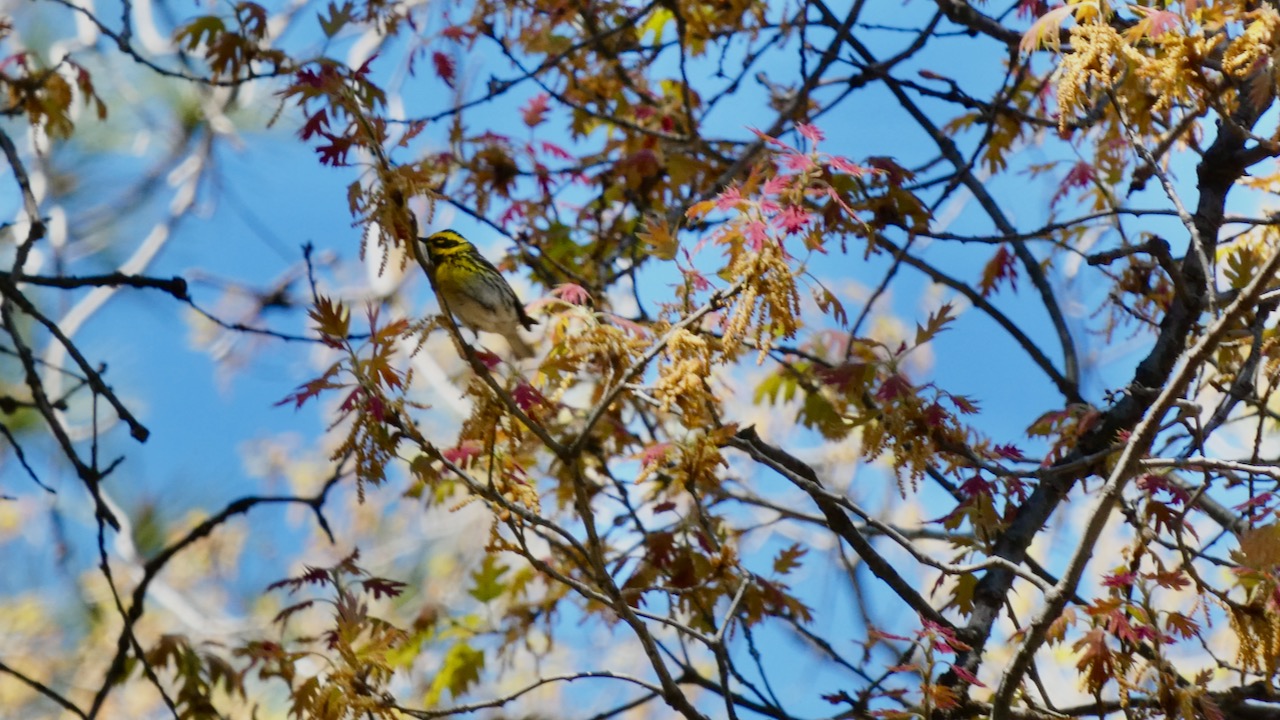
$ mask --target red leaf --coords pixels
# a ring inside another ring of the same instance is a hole
[[[1016,258],[1006,245],[1001,245],[997,252],[985,266],[979,284],[979,288],[983,297],[987,297],[996,290],[1001,280],[1007,280],[1011,289],[1016,291]]]
[[[321,79],[319,74],[312,70],[304,68],[298,71],[295,78],[295,86],[303,86],[317,88],[321,85]]]
[[[564,160],[569,160],[573,158],[572,154],[557,145],[547,141],[541,141],[539,145],[542,151],[556,158]]]
[[[1124,572],[1122,573],[1114,573],[1104,576],[1102,583],[1103,587],[1114,588],[1126,588],[1132,586],[1136,579],[1136,574],[1132,572]]]
[[[317,146],[316,151],[320,156],[321,164],[337,167],[348,165],[347,157],[353,143],[351,139],[332,135],[328,133],[322,133],[330,142],[326,145]]]
[[[1084,161],[1078,161],[1071,168],[1061,182],[1051,200],[1051,209],[1073,189],[1083,189],[1093,185],[1096,175],[1093,166]]]
[[[512,398],[521,409],[527,412],[532,408],[536,406],[547,402],[545,397],[536,389],[527,383],[521,382],[512,392]]]
[[[524,123],[531,128],[537,126],[545,121],[545,117],[549,109],[549,95],[546,93],[540,93],[529,100],[521,110]]]
[[[748,127],[748,130],[754,134],[762,141],[793,153],[800,153],[797,149],[792,147],[779,139],[768,135],[756,128]]]
[[[282,623],[289,619],[292,615],[298,612],[314,605],[315,600],[308,600],[287,607],[282,610],[273,618],[272,622],[278,624]]]
[[[776,196],[787,190],[791,186],[792,177],[785,175],[776,175],[766,180],[761,189],[761,194],[767,196]]]
[[[377,52],[365,60],[359,68],[354,73],[355,78],[362,78],[370,73],[372,63],[378,56]]]
[[[715,201],[715,209],[723,211],[736,207],[742,198],[740,189],[736,186],[729,186],[718,195]]]
[[[371,416],[376,420],[382,423],[386,418],[386,409],[381,397],[374,395],[369,397],[368,410]]]
[[[891,158],[883,156],[875,156],[867,158],[867,165],[885,175],[891,184],[896,186],[901,185],[904,181],[913,178],[914,174]]]
[[[702,274],[692,269],[688,270],[682,270],[685,280],[690,283],[694,290],[701,292],[709,290],[713,287],[709,280]]]
[[[441,455],[450,462],[463,468],[467,467],[472,459],[478,457],[482,454],[483,448],[480,443],[472,441],[468,441],[457,447],[448,449],[441,451]]]
[[[1129,38],[1137,38],[1148,37],[1154,39],[1181,26],[1181,16],[1175,12],[1153,8],[1140,7],[1135,5],[1133,9],[1142,19],[1126,33]]]
[[[798,154],[788,154],[782,157],[782,164],[790,170],[797,171],[806,171],[816,167],[816,163],[810,155]]]
[[[526,216],[526,211],[522,203],[516,202],[506,209],[499,219],[499,224],[505,227],[511,222],[518,218],[522,218]]]
[[[861,177],[869,172],[867,168],[859,165],[842,156],[830,156],[830,162],[835,168],[840,171],[857,177]]]
[[[550,193],[552,188],[551,180],[546,167],[540,163],[536,163],[534,170],[536,177],[539,191],[546,195]]]
[[[755,252],[760,252],[768,240],[768,236],[765,223],[759,221],[755,221],[748,224],[745,230],[745,234],[751,249]]]
[[[774,218],[775,223],[780,229],[784,230],[787,235],[791,235],[801,231],[808,225],[811,219],[811,215],[799,207],[794,205],[789,205],[784,209],[782,213]]]
[[[1271,491],[1266,491],[1242,503],[1232,507],[1234,510],[1243,511],[1266,505],[1273,497]]]
[[[1022,460],[1024,456],[1023,452],[1013,444],[1006,444],[1002,445],[997,445],[992,448],[992,451],[996,456],[1011,460]]]
[[[23,52],[19,52],[6,57],[2,60],[0,60],[0,70],[6,69],[9,65],[14,64],[26,68],[27,66],[27,53]]]
[[[302,384],[297,390],[276,403],[275,406],[282,406],[291,402],[295,403],[295,409],[299,408],[313,397],[317,397],[322,391],[337,388],[341,386],[330,381],[327,375]]]
[[[815,126],[810,124],[801,123],[796,126],[799,133],[804,137],[812,142],[817,143],[825,139],[825,135],[820,129]]]
[[[991,496],[994,488],[992,483],[982,478],[980,474],[976,474],[959,486],[958,491],[961,495],[967,498],[972,498],[980,496]]]
[[[475,37],[474,31],[463,26],[452,25],[441,30],[441,35],[449,40],[458,41],[466,39],[471,39]]]
[[[903,642],[911,642],[912,638],[900,635],[896,635],[873,628],[868,628],[867,632],[869,641],[876,641],[885,639]],[[907,667],[914,667],[912,666],[904,666]]]
[[[362,582],[364,589],[378,599],[384,596],[391,597],[398,597],[408,585],[402,582],[383,578],[370,578]]]
[[[313,136],[319,133],[323,135],[328,130],[329,124],[329,120],[327,114],[327,108],[322,108],[317,112],[308,117],[299,133],[302,140],[308,140]]]
[[[592,300],[590,293],[582,286],[572,283],[564,283],[557,286],[551,291],[551,295],[571,304],[578,305],[588,305]]]
[[[360,388],[354,388],[340,405],[340,409],[344,412],[348,412],[354,409],[357,403],[363,394],[363,390]]]
[[[839,704],[844,703],[852,705],[855,701],[846,691],[842,690],[835,693],[821,695],[820,698],[829,703],[830,704]]]
[[[451,88],[453,88],[456,75],[456,66],[453,59],[441,51],[434,51],[432,54],[432,62],[437,75]]]
[[[1019,0],[1016,7],[1016,16],[1022,20],[1028,20],[1039,17],[1047,11],[1047,3],[1043,0]]]
[[[875,394],[876,400],[889,401],[906,394],[912,389],[911,384],[904,378],[900,375],[894,374],[886,378],[884,382]]]
[[[945,411],[938,403],[934,402],[927,406],[922,413],[922,418],[927,427],[938,428],[942,427],[948,418],[948,414]]]
[[[660,442],[645,448],[641,455],[642,466],[647,467],[665,459],[672,446],[669,442]]]
[[[955,674],[958,677],[971,685],[979,687],[986,687],[976,676],[964,668],[958,665],[953,665],[952,670]]]

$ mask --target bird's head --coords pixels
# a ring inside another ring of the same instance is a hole
[[[443,258],[457,254],[470,252],[472,248],[471,243],[458,233],[451,230],[444,230],[435,233],[425,238],[420,239],[424,244],[433,263],[437,263]]]

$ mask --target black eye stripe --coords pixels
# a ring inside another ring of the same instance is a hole
[[[440,249],[451,249],[459,246],[463,243],[455,238],[445,235],[436,235],[428,239],[428,243],[433,246]]]

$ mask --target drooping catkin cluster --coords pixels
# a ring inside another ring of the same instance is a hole
[[[1263,62],[1268,62],[1280,49],[1280,13],[1273,8],[1264,6],[1250,13],[1253,21],[1247,25],[1243,33],[1233,40],[1224,52],[1222,59],[1222,68],[1225,73],[1241,78],[1250,74],[1260,67]]]
[[[1063,131],[1078,113],[1089,113],[1102,92],[1110,91],[1117,83],[1125,71],[1125,66],[1117,62],[1117,57],[1124,54],[1126,46],[1122,37],[1110,25],[1085,23],[1073,27],[1070,32],[1073,52],[1062,56],[1058,89],[1058,100],[1061,110],[1059,116],[1059,129]]]
[[[1265,599],[1257,597],[1248,604],[1229,608],[1228,617],[1232,631],[1240,640],[1237,653],[1237,661],[1245,670],[1260,672],[1273,676],[1280,668],[1280,627],[1277,623],[1277,614],[1274,607],[1269,607]]]
[[[759,353],[758,362],[762,362],[768,352],[780,340],[794,337],[800,327],[800,297],[796,284],[796,279],[778,242],[764,242],[757,252],[742,250],[733,258],[725,273],[732,278],[746,280],[746,285],[728,315],[722,341],[726,355],[732,357],[739,353],[745,340],[751,339]]]
[[[695,427],[703,425],[706,419],[708,403],[715,402],[706,381],[712,370],[712,349],[708,339],[682,328],[674,330],[666,345],[663,355],[664,361],[659,369],[659,374],[654,386],[655,397],[661,403],[660,412],[667,413],[674,405],[681,412],[686,426]]]
[[[459,437],[470,439],[484,449],[484,456],[475,458],[475,466],[472,471],[472,476],[487,481],[506,502],[522,506],[535,513],[541,512],[540,500],[535,487],[524,479],[524,473],[518,460],[531,449],[525,445],[532,442],[525,428],[507,411],[505,406],[476,378],[472,379],[472,396],[475,402],[471,416],[464,423]],[[508,515],[507,511],[495,508],[500,518],[506,520]]]

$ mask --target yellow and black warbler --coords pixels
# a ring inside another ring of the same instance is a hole
[[[481,255],[474,245],[456,231],[444,230],[419,240],[424,244],[435,270],[436,289],[457,321],[470,329],[501,334],[508,342],[517,357],[525,358],[533,356],[533,350],[518,334],[519,325],[529,329],[538,322],[528,316],[519,298],[496,267]]]

